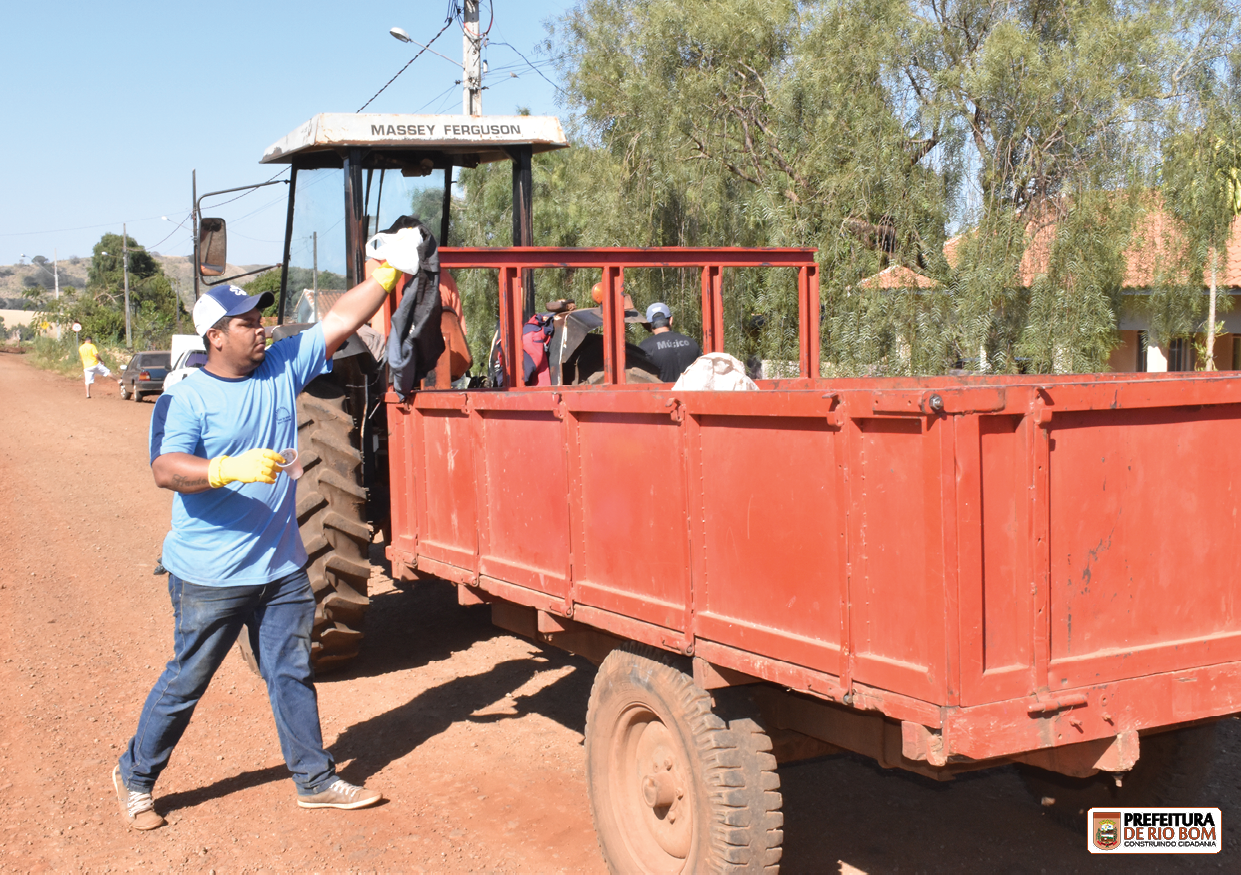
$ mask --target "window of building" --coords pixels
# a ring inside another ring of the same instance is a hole
[[[1241,336],[1234,336],[1232,344],[1232,362],[1231,369],[1235,371],[1241,371]]]
[[[1193,371],[1195,367],[1195,351],[1192,339],[1183,337],[1173,338],[1170,344],[1168,354],[1168,371],[1173,372]]]
[[[1138,331],[1138,338],[1137,361],[1136,372],[1147,372],[1148,368],[1147,354],[1148,346],[1148,335],[1146,331]]]

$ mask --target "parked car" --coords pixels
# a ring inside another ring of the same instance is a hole
[[[207,356],[204,351],[193,349],[184,351],[179,359],[174,362],[174,367],[166,376],[164,382],[164,390],[169,389],[198,369],[202,368],[206,364]]]
[[[145,395],[159,394],[163,391],[165,378],[171,366],[171,351],[148,351],[135,354],[122,371],[118,380],[122,399],[132,399],[140,402]]]

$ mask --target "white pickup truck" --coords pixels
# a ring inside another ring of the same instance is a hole
[[[166,376],[164,382],[165,392],[174,385],[184,379],[195,370],[202,367],[206,362],[205,348],[202,337],[198,335],[182,335],[172,335],[171,342],[171,350],[173,367]]]

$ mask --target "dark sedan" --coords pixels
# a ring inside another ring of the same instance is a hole
[[[171,365],[171,353],[167,351],[149,351],[135,354],[130,360],[118,378],[122,400],[130,398],[140,402],[145,395],[158,394],[163,391],[164,380]]]

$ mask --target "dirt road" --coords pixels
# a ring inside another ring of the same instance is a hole
[[[144,835],[126,830],[116,811],[109,776],[148,690],[171,652],[171,616],[164,578],[151,575],[169,519],[171,495],[153,487],[144,451],[152,403],[123,402],[107,380],[86,401],[79,382],[35,370],[17,356],[0,354],[0,684],[0,872],[169,870],[203,872],[301,871],[603,873],[591,825],[582,765],[582,730],[593,667],[582,660],[495,631],[485,609],[459,609],[447,584],[398,589],[378,571],[372,582],[375,597],[364,655],[349,671],[325,676],[319,685],[325,737],[347,779],[381,789],[391,801],[367,812],[302,811],[285,772],[262,684],[233,656],[218,674],[155,793],[170,826]],[[1227,720],[1210,803],[1224,808],[1226,853],[1208,858],[1127,857],[1124,865],[1087,855],[1082,837],[1047,820],[1010,769],[998,769],[942,785],[876,767],[854,756],[831,758],[782,768],[786,820],[784,872],[1135,872],[1239,870],[1234,813],[1241,812],[1241,725]]]

